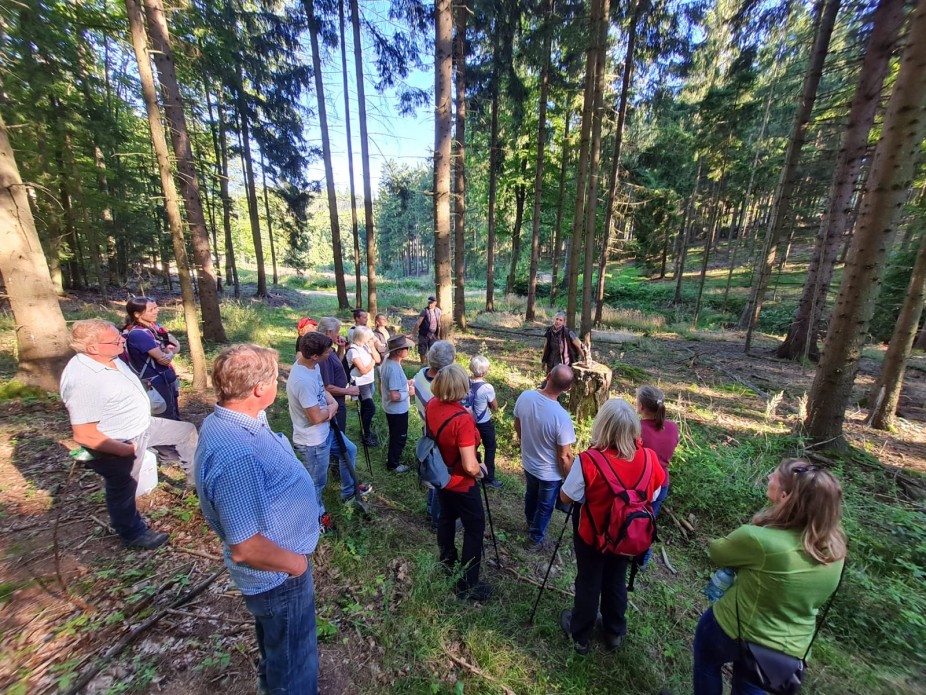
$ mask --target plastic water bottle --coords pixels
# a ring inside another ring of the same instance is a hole
[[[704,593],[708,598],[711,603],[715,602],[720,599],[733,583],[735,578],[735,571],[728,567],[726,568],[721,568],[714,572],[704,589]]]

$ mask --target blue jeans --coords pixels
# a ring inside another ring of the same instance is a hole
[[[545,532],[551,518],[562,482],[561,480],[551,481],[541,480],[525,470],[526,487],[525,500],[525,515],[529,529],[529,536],[533,542],[542,542],[545,536]]]
[[[328,479],[328,471],[330,456],[330,435],[328,441],[322,444],[313,446],[295,445],[294,450],[301,460],[312,479],[315,486],[317,503],[320,517],[326,513],[323,501],[323,491]]]
[[[727,663],[735,662],[740,653],[740,647],[737,641],[727,635],[714,618],[712,608],[709,609],[702,615],[696,630],[694,641],[693,695],[722,695],[723,691],[722,666]],[[743,679],[734,663],[731,695],[764,695],[765,691],[747,682]]]
[[[437,489],[431,488],[427,488],[426,500],[427,514],[430,520],[432,528],[437,529],[441,511],[441,504]]]
[[[318,687],[318,663],[314,587],[311,563],[302,576],[289,578],[282,584],[265,592],[244,597],[246,607],[254,616],[257,641],[260,656],[258,667],[259,692],[271,695],[316,695]]]
[[[653,501],[651,505],[654,517],[658,517],[662,505],[668,495],[670,488],[669,486],[663,486],[657,498]],[[652,546],[646,552],[641,566],[646,567],[652,555]]]
[[[329,433],[328,444],[330,451],[330,456],[338,457],[341,488],[341,496],[344,501],[355,495],[354,477],[356,473],[356,457],[358,449],[349,439],[346,435],[342,435],[345,449],[342,453],[341,439],[332,427]]]

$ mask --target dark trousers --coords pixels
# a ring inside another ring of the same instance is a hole
[[[365,397],[364,394],[364,387],[361,385],[360,415],[362,431],[362,437],[369,439],[371,433],[371,429],[376,410],[376,406],[371,394]]]
[[[495,459],[497,446],[496,433],[493,421],[491,419],[483,423],[477,423],[477,428],[480,434],[484,450],[484,461],[487,471],[485,482],[492,482],[495,478]]]
[[[390,471],[396,468],[401,464],[402,457],[407,439],[408,427],[408,412],[398,414],[394,414],[386,413],[386,417],[389,431],[389,440],[387,458],[387,467]]]
[[[577,570],[575,585],[575,597],[571,620],[572,637],[577,644],[588,644],[594,628],[600,605],[605,635],[620,636],[627,633],[626,622],[627,594],[626,579],[630,559],[609,553],[601,553],[581,540],[574,522],[574,541]],[[578,520],[580,509],[575,509],[573,519]]]
[[[255,618],[255,628],[260,657],[258,667],[259,692],[271,695],[316,695],[318,686],[318,660],[313,576],[310,565],[304,574],[297,577],[291,577],[282,584],[263,593],[244,597],[246,606]]]
[[[438,490],[437,494],[440,501],[440,515],[437,532],[437,539],[441,562],[451,569],[459,559],[455,543],[456,519],[461,519],[463,526],[463,538],[462,555],[460,559],[464,572],[459,588],[464,589],[476,586],[479,582],[480,564],[483,551],[483,538],[485,527],[485,515],[478,482],[465,493]]]
[[[764,695],[765,691],[749,683],[736,664],[741,648],[737,640],[727,635],[717,622],[710,607],[701,617],[695,633],[693,651],[694,662],[693,671],[693,695],[723,695],[723,681],[722,668],[725,664],[733,662],[733,671],[731,695]]]
[[[146,531],[147,527],[137,509],[135,499],[138,472],[133,476],[136,456],[122,457],[106,454],[97,454],[97,457],[87,462],[88,467],[103,477],[105,486],[105,499],[111,525],[123,540],[128,542],[137,538]],[[142,458],[139,457],[139,470]]]

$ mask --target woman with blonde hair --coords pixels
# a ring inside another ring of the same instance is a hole
[[[362,324],[352,328],[352,337],[345,358],[347,363],[350,367],[349,378],[359,389],[361,423],[362,427],[362,440],[364,444],[375,447],[381,445],[371,429],[376,410],[374,399],[374,382],[375,374],[374,367],[380,363],[381,359],[371,340],[373,336],[372,330]]]
[[[773,651],[796,664],[805,660],[816,633],[818,613],[838,588],[846,558],[846,539],[841,527],[841,484],[830,472],[800,459],[784,459],[768,477],[767,496],[772,504],[754,516],[750,524],[743,525],[724,538],[713,541],[709,551],[713,564],[736,571],[735,582],[715,604],[702,615],[695,634],[694,647],[694,695],[719,695],[723,692],[722,665],[733,662],[733,695],[757,695],[764,692],[754,681],[743,655],[741,640]]]
[[[653,451],[636,446],[640,436],[640,421],[633,407],[624,399],[611,399],[602,406],[592,424],[590,448],[576,458],[560,492],[561,501],[567,504],[574,502],[580,507],[572,511],[577,572],[574,605],[560,614],[560,626],[572,640],[577,654],[587,654],[599,610],[602,617],[602,635],[606,651],[615,651],[620,647],[626,634],[627,570],[634,557],[600,549],[596,541],[610,520],[610,516],[602,517],[602,510],[610,512],[613,502],[620,497],[628,507],[633,503],[649,508],[664,483],[665,475]],[[644,547],[634,551],[634,555],[644,552],[652,538],[652,527],[649,540]]]
[[[480,442],[480,436],[473,419],[461,403],[469,391],[469,379],[462,366],[451,364],[440,369],[431,384],[432,397],[425,409],[426,428],[436,442],[441,455],[451,474],[448,485],[437,491],[440,503],[437,537],[441,563],[449,570],[453,570],[459,558],[464,573],[457,587],[457,597],[482,602],[491,596],[492,587],[479,581],[485,523],[485,514],[477,480],[485,476],[476,456],[476,449]],[[456,552],[455,537],[457,518],[462,521],[464,537],[461,556]]]

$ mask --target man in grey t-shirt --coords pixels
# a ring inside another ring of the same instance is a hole
[[[575,430],[570,416],[557,400],[560,395],[569,390],[573,381],[573,369],[564,365],[557,365],[551,372],[543,389],[523,392],[517,401],[514,410],[514,426],[521,444],[521,459],[526,481],[525,510],[532,550],[541,551],[545,549],[545,532],[550,520],[562,481],[570,470],[573,460],[572,445],[576,440]]]

